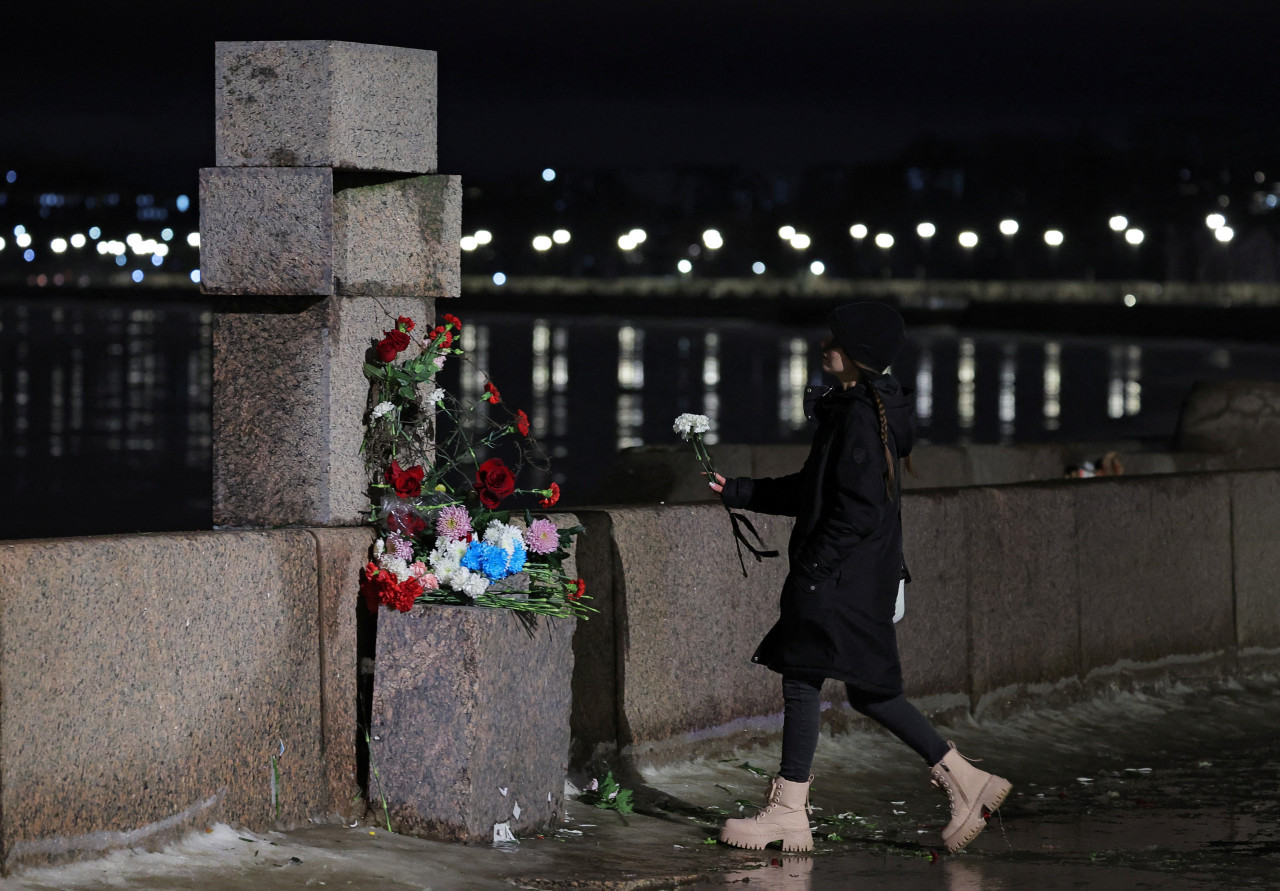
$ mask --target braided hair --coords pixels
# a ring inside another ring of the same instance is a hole
[[[886,461],[885,484],[886,498],[892,502],[897,479],[897,463],[896,458],[889,446],[887,412],[881,396],[873,383],[881,374],[861,363],[853,363],[863,372],[862,376],[873,402],[878,420],[879,434]],[[910,454],[904,461],[909,472],[915,474]]]

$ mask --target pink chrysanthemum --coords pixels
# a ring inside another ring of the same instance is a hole
[[[524,537],[526,546],[530,552],[541,555],[553,553],[559,548],[559,534],[556,525],[548,519],[542,518],[533,522],[526,531]]]
[[[393,533],[387,537],[386,544],[387,553],[402,560],[408,561],[413,558],[413,548],[411,543],[397,534]]]
[[[448,540],[459,540],[464,539],[472,533],[470,515],[464,507],[454,505],[442,509],[438,518],[436,528],[439,536]]]

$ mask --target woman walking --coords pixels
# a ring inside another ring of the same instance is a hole
[[[854,303],[837,308],[827,319],[831,334],[822,344],[823,370],[837,379],[839,386],[811,396],[818,425],[808,457],[799,473],[775,479],[717,478],[710,483],[728,507],[796,517],[788,548],[790,570],[781,593],[781,615],[751,659],[783,675],[784,723],[780,774],[771,780],[767,805],[753,818],[727,820],[719,840],[738,847],[758,849],[779,840],[784,851],[812,850],[807,807],[811,765],[819,737],[821,687],[826,677],[844,682],[851,707],[881,724],[920,755],[930,767],[931,781],[947,792],[952,818],[941,834],[949,851],[962,850],[984,827],[987,819],[1012,789],[1008,781],[973,767],[904,696],[893,618],[899,582],[903,575],[899,458],[909,459],[915,436],[915,407],[894,378],[884,373],[904,343],[904,322],[896,311],[881,303]]]

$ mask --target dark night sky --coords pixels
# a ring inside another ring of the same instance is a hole
[[[870,0],[759,2],[720,0],[558,0],[356,3],[227,0],[220,3],[97,3],[69,16],[70,3],[7,3],[0,48],[0,165],[51,157],[161,185],[193,183],[196,168],[213,164],[213,42],[219,40],[327,38],[435,49],[440,57],[440,170],[478,178],[555,166],[663,166],[699,163],[791,170],[817,161],[861,161],[890,155],[922,135],[958,140],[1031,132],[1122,140],[1137,122],[1164,119],[1180,134],[1268,145],[1274,158],[1280,136],[1275,58],[1280,1]]]

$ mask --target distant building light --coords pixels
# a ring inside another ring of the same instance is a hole
[[[78,249],[84,247],[87,242],[85,235],[78,233],[71,236],[70,242],[71,246]]]
[[[779,228],[778,233],[779,238],[783,240],[789,241],[796,235],[796,230],[793,226],[785,225]]]
[[[926,239],[932,238],[936,233],[936,226],[929,222],[922,222],[916,227],[916,231],[919,237]]]
[[[15,234],[15,243],[18,247],[25,248],[29,247],[32,243],[32,236],[25,231],[23,231]]]
[[[1129,221],[1124,215],[1113,215],[1108,222],[1110,229],[1116,232],[1123,232],[1128,226]]]
[[[1137,246],[1143,242],[1145,236],[1142,230],[1135,228],[1130,228],[1124,233],[1125,240],[1131,245]]]
[[[752,272],[758,275],[763,274],[766,270],[766,266],[763,262],[757,261],[752,264]]]
[[[704,245],[710,250],[717,250],[723,247],[724,242],[721,233],[715,229],[707,229],[702,234],[702,240]]]
[[[865,238],[869,232],[868,227],[862,224],[855,224],[850,227],[849,234],[855,239],[860,240]]]
[[[999,224],[999,231],[1006,236],[1014,236],[1019,230],[1019,225],[1016,220],[1010,219],[1004,219]]]
[[[553,243],[552,239],[548,236],[544,235],[537,235],[532,241],[532,245],[535,250],[540,252],[544,252],[548,250],[552,247]]]
[[[979,240],[977,234],[971,231],[964,231],[958,234],[958,243],[963,247],[967,249],[971,249],[977,246]]]
[[[198,248],[200,245],[200,236],[199,232],[192,232],[187,237],[187,242],[189,246]]]
[[[811,263],[809,268],[811,273],[816,276],[822,275],[825,271],[825,264],[820,261],[816,260]]]
[[[693,265],[689,259],[681,259],[677,264],[677,268],[680,273],[685,274],[692,272]]]
[[[161,243],[153,243],[153,247],[152,250],[155,255],[162,258],[167,256],[169,252],[169,248],[168,245]]]
[[[1226,221],[1224,215],[1217,213],[1212,213],[1206,216],[1205,221],[1206,226],[1212,230],[1216,230],[1226,224]]]
[[[552,182],[556,177],[556,171],[551,168],[544,168],[541,174],[542,179],[546,182]]]
[[[624,251],[630,251],[635,249],[637,245],[637,242],[631,234],[623,234],[617,240],[617,244],[620,249]]]
[[[15,182],[17,178],[17,174],[15,170],[9,170],[6,175],[6,182],[11,184]]]
[[[811,239],[807,234],[801,233],[797,233],[789,240],[792,247],[798,250],[804,250],[811,246]]]
[[[1061,246],[1064,240],[1064,234],[1059,230],[1051,229],[1044,232],[1044,240],[1047,245],[1054,247]]]
[[[1214,236],[1219,242],[1226,243],[1231,241],[1234,236],[1234,232],[1231,227],[1223,225],[1214,230]]]
[[[5,248],[6,244],[4,237],[0,237],[0,251],[1,251]]]
[[[136,283],[141,283],[144,278],[144,274],[142,270],[138,269],[132,272],[131,276],[132,280]]]
[[[50,244],[50,249],[55,253],[60,254],[65,252],[68,248],[68,242],[62,238],[54,238]]]
[[[1265,202],[1266,206],[1270,208],[1275,208],[1280,202],[1280,198],[1274,193],[1270,193],[1266,195]]]
[[[647,234],[645,230],[638,228],[634,228],[628,233],[637,245],[645,242],[647,238]]]
[[[190,206],[190,198],[184,194],[178,196],[175,203],[176,209],[180,212],[184,212],[188,210]],[[197,282],[198,280],[198,270],[197,272]]]
[[[478,246],[477,240],[472,236],[462,236],[459,242],[460,249],[464,251],[474,251]]]
[[[139,208],[148,207],[154,205],[154,196],[150,194],[140,194],[135,198],[136,204]]]
[[[190,274],[190,278],[193,283],[199,284],[201,281],[201,271],[198,269],[193,269]]]
[[[891,248],[894,244],[894,237],[889,233],[878,233],[875,237],[874,241],[877,247],[887,250]]]
[[[34,250],[28,248],[23,254],[23,259],[28,262],[32,262],[35,258],[35,254]]]
[[[495,272],[492,278],[494,285],[501,286],[505,284],[507,280],[507,276],[501,272]]]
[[[122,267],[126,265],[128,261],[126,257],[120,254],[115,257],[115,261],[116,265]]]
[[[151,261],[152,265],[156,267],[162,266],[164,261],[163,257],[157,254],[152,256]]]
[[[26,233],[26,229],[24,225],[19,224],[14,227],[13,232],[14,236],[19,236]]]
[[[164,228],[161,232],[161,239],[165,242],[171,241],[173,239],[175,232],[170,228]]]
[[[101,229],[96,226],[89,228],[88,237],[95,240],[101,238]]]
[[[557,244],[567,244],[571,239],[571,235],[569,231],[565,229],[557,229],[552,234],[552,240]]]
[[[475,233],[474,237],[478,245],[488,245],[492,240],[492,234],[487,230],[480,229]]]
[[[1124,294],[1124,302],[1125,306],[1131,308],[1135,306],[1137,302],[1136,296],[1132,293]]]

